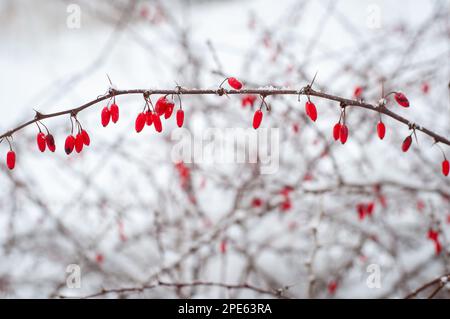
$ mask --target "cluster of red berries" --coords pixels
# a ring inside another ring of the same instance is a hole
[[[281,196],[282,194],[283,200],[280,205],[280,208],[282,212],[286,212],[290,210],[292,208],[292,204],[290,196],[290,193],[294,190],[293,187],[286,185],[280,192]]]
[[[174,102],[168,100],[167,96],[163,96],[158,99],[154,108],[149,98],[145,98],[146,103],[143,111],[137,115],[135,122],[135,129],[137,133],[140,133],[146,125],[149,126],[153,125],[157,132],[162,132],[162,125],[161,118],[163,115],[166,120],[172,116],[175,106]],[[184,121],[184,112],[182,109],[180,103],[180,108],[176,114],[176,121],[178,126],[182,128]]]
[[[369,217],[373,215],[375,204],[374,202],[369,202],[367,203],[359,203],[356,205],[356,209],[358,214],[358,218],[361,220],[365,220],[363,219],[367,216]]]
[[[48,148],[51,152],[55,152],[56,148],[55,140],[54,139],[53,135],[49,132],[47,127],[43,124],[39,123],[44,126],[48,134],[44,134],[41,130],[41,129],[38,123],[37,125],[39,129],[39,133],[37,135],[36,140],[38,148],[41,152],[43,152]]]
[[[438,255],[440,254],[442,250],[442,246],[439,239],[439,232],[431,228],[430,228],[428,232],[428,239],[432,240],[435,246],[435,251],[437,256]]]
[[[71,119],[72,126],[72,130],[71,134],[67,137],[65,141],[65,145],[64,149],[66,154],[68,155],[72,153],[74,149],[78,154],[82,151],[84,146],[89,146],[90,144],[90,137],[86,130],[83,129],[80,123],[77,119],[76,116],[72,116]],[[74,130],[72,119],[74,120],[78,130],[78,132],[75,136],[73,133],[73,128]]]
[[[340,140],[341,144],[345,144],[348,138],[349,132],[348,128],[345,123],[345,118],[346,120],[345,113],[345,107],[342,109],[340,117],[338,123],[335,124],[333,128],[333,137],[335,141]]]
[[[190,171],[189,167],[185,165],[182,161],[175,163],[175,167],[178,172],[180,180],[180,184],[183,189],[185,189],[188,187],[190,179]]]
[[[101,116],[101,122],[103,127],[107,127],[111,120],[113,123],[117,123],[119,119],[119,108],[115,101],[115,97],[113,102],[110,106],[106,106],[102,109]]]

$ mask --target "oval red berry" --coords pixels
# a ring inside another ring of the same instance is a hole
[[[169,103],[166,97],[160,97],[157,101],[155,106],[155,110],[158,115],[160,116],[164,114],[165,113]]]
[[[83,143],[84,145],[89,146],[90,144],[90,137],[88,133],[86,132],[88,131],[82,130],[81,132]]]
[[[384,123],[380,121],[377,125],[377,133],[379,138],[382,139],[385,137],[386,129]]]
[[[176,120],[178,127],[182,127],[184,122],[184,111],[181,109],[179,109],[176,114]]]
[[[363,92],[363,88],[359,86],[356,86],[354,90],[354,97],[356,98],[360,98]]]
[[[16,160],[16,155],[14,151],[9,151],[7,154],[7,160],[6,158],[7,167],[11,170],[13,170],[15,166]]]
[[[111,120],[113,123],[117,123],[119,119],[119,108],[117,104],[113,103],[110,107],[109,111],[110,111]]]
[[[162,130],[162,125],[160,117],[156,113],[152,113],[152,119],[154,127],[157,132],[161,132]]]
[[[450,168],[450,164],[448,160],[446,158],[442,163],[442,172],[444,176],[448,176],[449,174]]]
[[[66,138],[65,145],[65,151],[67,155],[71,154],[75,146],[75,137],[71,135],[70,135]]]
[[[82,151],[84,143],[83,135],[80,133],[76,135],[75,142],[75,149],[77,153],[80,153]]]
[[[146,124],[147,126],[151,126],[153,122],[152,116],[152,112],[150,111],[148,111],[144,114],[146,114]]]
[[[46,137],[46,143],[48,148],[51,152],[55,152],[56,148],[55,141],[53,135],[49,134]]]
[[[111,116],[110,109],[109,111],[108,107],[104,107],[101,113],[101,122],[103,127],[105,127],[109,124]]]
[[[169,102],[168,104],[164,115],[165,119],[169,119],[171,116],[173,112],[174,108],[174,103]]]
[[[145,113],[141,112],[143,113],[139,113],[135,121],[135,129],[137,133],[140,133],[143,129],[146,123],[146,117]]]
[[[44,133],[40,132],[39,132],[36,139],[37,141],[38,149],[42,152],[44,152],[46,148],[46,138]]]
[[[228,83],[233,89],[240,90],[243,86],[241,82],[235,78],[234,77],[230,77],[229,79],[228,77]]]
[[[398,104],[404,107],[409,107],[409,101],[405,95],[403,93],[397,92],[394,96],[395,99]]]
[[[402,150],[403,152],[407,152],[409,149],[412,143],[412,138],[413,137],[410,136],[406,137],[402,144]]]
[[[308,101],[307,101],[305,105],[305,110],[307,115],[309,116],[312,121],[316,121],[317,119],[317,111],[316,107],[312,102]]]
[[[340,133],[341,125],[340,123],[336,123],[333,128],[333,137],[336,142],[340,137]]]
[[[348,129],[346,125],[344,123],[342,126],[341,124],[340,133],[340,140],[342,144],[345,144],[348,138]]]
[[[261,110],[257,110],[254,114],[253,119],[253,127],[254,129],[258,129],[262,121],[263,116],[263,112]]]

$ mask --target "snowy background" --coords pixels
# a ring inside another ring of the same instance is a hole
[[[351,136],[345,145],[332,141],[332,126],[339,120],[339,104],[314,97],[320,115],[314,124],[304,115],[304,96],[299,104],[296,96],[267,97],[272,112],[264,115],[262,127],[280,128],[280,166],[275,174],[260,174],[260,164],[185,163],[185,178],[171,156],[174,144],[170,134],[178,129],[173,118],[165,123],[162,135],[149,128],[136,135],[133,122],[143,106],[142,95],[119,96],[120,121],[103,129],[99,120],[104,101],[80,113],[78,119],[91,136],[91,145],[80,154],[64,155],[64,138],[71,132],[68,115],[43,121],[56,138],[57,153],[39,153],[34,140],[38,129],[33,125],[13,135],[13,146],[17,154],[16,170],[8,171],[2,159],[0,169],[0,296],[5,298],[26,297],[52,298],[62,296],[85,297],[105,290],[136,287],[130,291],[112,292],[99,297],[158,298],[215,297],[362,298],[403,297],[424,283],[450,272],[450,180],[439,171],[444,156],[431,138],[419,132],[409,152],[403,154],[400,145],[409,132],[408,127],[383,116],[388,132],[381,142],[374,131],[380,115],[360,108],[349,108],[346,115]],[[397,90],[406,93],[412,106],[404,110],[390,98],[387,108],[448,138],[450,134],[450,32],[450,1],[265,0],[235,1],[116,1],[0,0],[0,129],[2,133],[34,117],[34,109],[47,113],[76,107],[105,93],[109,87],[108,74],[117,89],[191,87],[216,89],[226,76],[236,76],[248,87],[273,86],[300,89],[319,71],[313,88],[352,99],[355,86],[363,87],[363,99],[375,103],[381,96],[382,81],[386,92]],[[186,128],[196,137],[209,128],[250,128],[254,109],[242,107],[240,97],[182,96]],[[73,264],[81,266],[81,288],[67,288],[67,266]],[[81,10],[80,28],[68,28],[71,3]],[[357,206],[374,203],[373,215],[360,220]],[[438,231],[443,250],[437,254],[433,241],[427,237],[430,229]],[[380,286],[371,287],[368,269],[380,270]],[[167,283],[187,283],[186,287],[160,286],[158,280]],[[9,145],[0,143],[0,155],[4,159]],[[443,289],[436,297],[450,297],[450,290]],[[140,291],[139,286],[153,284],[157,287]],[[450,148],[442,144],[442,150],[450,158]],[[245,288],[246,284],[274,294]],[[188,284],[197,282],[214,284],[210,286]],[[294,190],[282,195],[287,186]]]

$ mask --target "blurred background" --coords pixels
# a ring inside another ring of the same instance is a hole
[[[229,164],[209,162],[175,163],[171,155],[175,142],[170,135],[178,129],[173,118],[163,123],[164,133],[158,134],[151,127],[136,135],[133,121],[145,105],[141,95],[117,96],[121,120],[103,129],[99,117],[106,100],[80,113],[77,118],[91,136],[91,145],[80,154],[64,155],[63,143],[71,128],[69,115],[43,121],[56,138],[57,153],[39,152],[35,140],[38,130],[35,124],[14,134],[13,145],[17,155],[17,167],[9,172],[4,162],[9,145],[0,143],[0,297],[7,298],[99,297],[104,298],[403,298],[426,282],[450,273],[450,180],[441,173],[442,153],[431,138],[419,132],[409,152],[401,152],[401,141],[410,134],[408,127],[384,116],[387,132],[383,141],[376,136],[377,113],[358,108],[346,109],[350,138],[344,146],[332,139],[332,126],[339,120],[340,106],[336,103],[314,97],[319,115],[315,124],[304,114],[304,96],[299,103],[296,96],[268,96],[271,112],[264,114],[263,127],[280,129],[279,169],[273,174],[261,174],[261,163]],[[309,83],[317,71],[314,89],[345,97],[360,98],[375,104],[384,92],[403,91],[412,105],[405,110],[389,98],[387,108],[448,138],[450,134],[450,0],[421,1],[291,0],[207,1],[150,1],[126,0],[116,1],[0,0],[0,129],[2,133],[34,117],[34,109],[46,114],[75,107],[106,93],[111,83],[118,89],[173,88],[178,84],[188,88],[216,88],[226,76],[236,76],[247,87],[287,87],[299,89]],[[242,107],[242,96],[182,96],[186,127],[195,138],[209,128],[249,128],[258,105]],[[81,287],[71,288],[66,280],[73,274],[69,265],[80,266]],[[435,297],[448,299],[450,290],[443,288]],[[450,159],[450,148],[442,144],[442,150]],[[438,234],[438,240],[430,239],[430,230]]]

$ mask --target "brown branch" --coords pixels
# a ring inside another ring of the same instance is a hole
[[[229,284],[218,282],[211,282],[197,281],[186,283],[188,282],[184,282],[177,283],[158,281],[157,283],[149,285],[145,285],[138,287],[121,288],[111,289],[104,289],[96,293],[89,295],[81,297],[82,299],[86,299],[93,298],[110,294],[114,293],[118,294],[127,293],[141,293],[147,290],[154,289],[158,287],[172,287],[178,289],[188,287],[217,287],[231,290],[238,289],[251,290],[260,294],[271,295],[272,297],[281,298],[280,294],[275,290],[268,290],[257,287],[246,283],[240,284]],[[66,296],[60,296],[60,298],[71,298]]]
[[[445,285],[450,279],[450,274],[446,274],[448,275],[441,276],[431,281],[426,283],[405,297],[405,299],[410,299],[415,297],[420,293],[436,285],[438,285],[428,297],[428,299],[432,299]]]
[[[418,130],[433,138],[436,143],[439,142],[450,146],[450,140],[426,128],[416,124],[401,116],[389,110],[384,105],[374,105],[361,101],[353,100],[313,90],[308,84],[307,86],[299,90],[289,89],[271,89],[261,88],[237,90],[227,90],[223,88],[215,89],[190,89],[179,87],[175,89],[142,89],[120,90],[110,89],[108,93],[82,105],[75,108],[53,113],[45,114],[37,112],[35,118],[1,135],[0,140],[6,137],[9,137],[16,132],[36,122],[44,119],[66,115],[75,115],[84,110],[100,102],[111,98],[115,96],[135,94],[156,95],[170,95],[174,94],[187,95],[216,95],[220,96],[225,95],[254,94],[263,96],[280,95],[297,95],[314,96],[329,100],[338,102],[342,105],[347,106],[359,107],[382,113],[406,125],[411,129]]]

